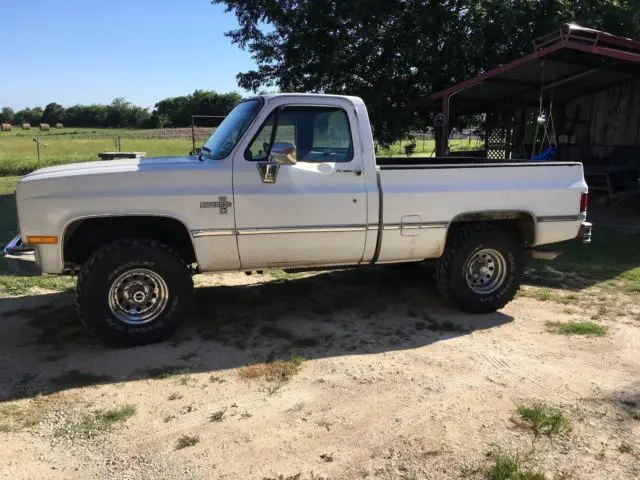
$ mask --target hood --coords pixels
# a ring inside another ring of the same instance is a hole
[[[81,163],[75,163],[39,169],[21,178],[20,183],[53,178],[100,174],[103,173],[123,173],[150,170],[157,170],[183,168],[189,165],[197,164],[201,163],[198,157],[190,157],[155,157],[132,159],[127,159],[104,161],[93,161]]]

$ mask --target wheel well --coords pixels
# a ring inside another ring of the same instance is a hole
[[[173,218],[154,216],[127,216],[101,217],[77,220],[68,225],[64,233],[63,258],[66,266],[70,267],[82,265],[99,247],[121,238],[147,238],[156,240],[170,247],[183,258],[187,264],[195,263],[197,259],[188,229],[183,223]]]
[[[533,214],[526,212],[475,212],[460,215],[454,218],[448,229],[447,236],[447,242],[454,237],[459,229],[470,223],[482,222],[494,224],[511,232],[516,235],[523,247],[530,247],[534,245],[536,240],[536,224]]]

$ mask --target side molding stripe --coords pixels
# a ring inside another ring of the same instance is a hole
[[[575,215],[553,216],[543,216],[537,218],[538,223],[557,222],[567,222],[582,221],[586,220],[586,214],[582,213],[583,214]]]

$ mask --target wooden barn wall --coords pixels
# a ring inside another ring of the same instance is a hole
[[[582,156],[590,154],[600,156],[605,156],[612,152],[612,146],[635,146],[640,145],[640,78],[588,96],[578,98],[566,103],[564,130],[573,134],[572,145],[572,153]]]

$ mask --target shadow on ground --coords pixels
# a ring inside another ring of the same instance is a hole
[[[546,246],[545,249],[563,253],[554,261],[528,261],[524,283],[530,285],[571,290],[581,290],[611,280],[624,280],[628,291],[640,291],[640,251],[637,247],[640,243],[640,233],[596,226],[593,231],[592,244],[583,244],[576,240]]]
[[[184,370],[213,373],[251,363],[286,358],[298,353],[307,358],[317,358],[379,353],[420,347],[476,331],[500,326],[514,320],[506,314],[466,315],[444,304],[435,291],[431,269],[422,266],[390,267],[320,273],[310,277],[278,280],[246,286],[213,286],[197,288],[197,308],[185,327],[166,343],[130,349],[112,349],[104,347],[84,333],[73,307],[73,295],[68,293],[0,299],[0,322],[3,332],[0,342],[0,401],[29,397],[39,393],[49,394],[75,387],[158,377],[166,373]]]

